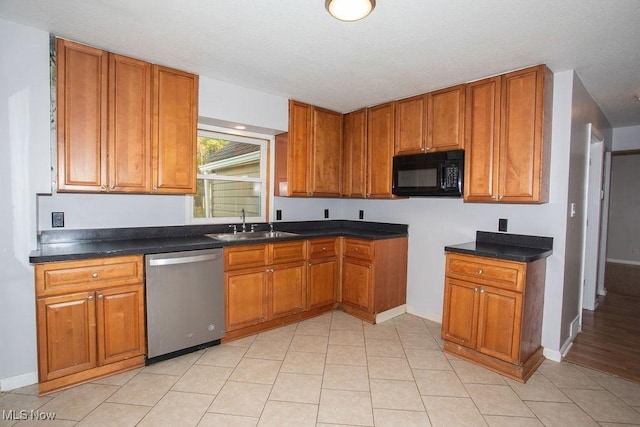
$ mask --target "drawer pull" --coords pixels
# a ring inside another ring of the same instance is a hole
[[[483,274],[483,270],[481,269],[479,269],[478,272],[478,274]]]
[[[478,293],[477,292],[480,290],[478,288],[474,288],[474,292]]]
[[[93,301],[94,297],[95,296],[91,295],[89,296],[88,296],[87,300],[89,301]]]
[[[484,288],[483,290],[482,288],[480,291],[481,294],[484,294],[485,292]]]
[[[99,276],[97,272],[94,272],[92,275],[93,278],[98,278],[98,276]]]
[[[322,250],[325,251],[327,250],[326,247],[322,247]]]
[[[359,248],[355,247],[357,248],[354,248],[355,251],[359,251]]]
[[[104,297],[104,295],[98,295],[97,299],[98,298],[100,300],[102,300]]]

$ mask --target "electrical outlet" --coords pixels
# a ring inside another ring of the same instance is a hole
[[[282,210],[278,210],[280,209],[276,210],[276,220],[282,220]]]
[[[364,219],[364,210],[359,210],[359,219],[362,219],[360,220]]]
[[[503,232],[507,232],[508,224],[508,220],[500,217],[498,227],[498,231]]]
[[[64,227],[64,212],[52,212],[52,226],[53,228]]]
[[[329,209],[324,209],[324,217],[325,219],[329,218]]]

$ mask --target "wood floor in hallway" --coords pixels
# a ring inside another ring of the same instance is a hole
[[[583,317],[582,332],[577,336],[565,359],[570,362],[616,375],[640,383],[640,298],[629,297],[609,292],[595,311],[583,310]]]

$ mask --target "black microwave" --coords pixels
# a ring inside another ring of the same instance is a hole
[[[452,150],[450,151],[397,156],[393,156],[392,193],[399,196],[448,197],[461,197],[463,193],[464,167],[464,150]]]

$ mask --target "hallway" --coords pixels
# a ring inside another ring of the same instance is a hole
[[[570,350],[564,360],[583,366],[613,374],[640,383],[640,298],[631,297],[609,292],[603,299],[595,311],[583,310],[583,318],[582,331],[576,338]]]

